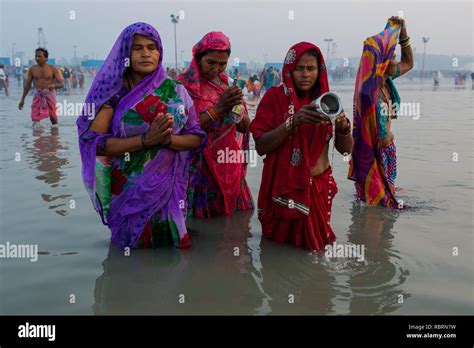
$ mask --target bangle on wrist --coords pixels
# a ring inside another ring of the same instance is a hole
[[[294,123],[293,122],[294,120],[293,115],[289,117],[285,120],[285,127],[288,133],[292,133],[293,131],[293,127]]]
[[[406,40],[408,41],[405,41],[401,43],[400,44],[401,48],[404,48],[410,46],[411,44],[410,40]]]
[[[141,143],[143,147],[143,149],[150,149],[148,148],[150,147],[146,146],[145,141],[145,137],[146,133],[143,133],[141,136]]]
[[[411,37],[407,37],[403,39],[401,39],[400,38],[399,43],[402,48],[406,47],[411,45],[410,38]]]
[[[218,113],[214,107],[212,107],[206,110],[210,116],[214,123],[219,117],[219,114]]]
[[[215,121],[216,121],[209,111],[210,110],[207,110],[205,111],[208,116],[211,120],[213,124]]]

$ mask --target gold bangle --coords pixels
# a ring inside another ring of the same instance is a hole
[[[213,116],[211,117],[214,121],[219,118],[219,116],[215,109],[213,108],[215,107],[212,107],[206,110]]]
[[[408,37],[399,40],[400,43],[410,40],[410,37],[406,36]]]
[[[212,121],[214,124],[215,120],[212,116],[210,112],[207,110],[205,111],[208,116]]]
[[[293,129],[293,116],[288,117],[285,121],[285,127],[288,132],[288,133],[292,133]]]
[[[408,36],[407,38],[399,41],[400,46],[403,48],[411,45],[410,39]]]

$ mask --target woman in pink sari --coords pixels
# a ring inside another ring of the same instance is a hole
[[[193,59],[188,69],[176,79],[183,83],[193,100],[196,110],[200,116],[201,128],[207,133],[208,141],[206,147],[202,153],[195,154],[191,164],[188,191],[189,210],[188,216],[203,218],[208,218],[218,215],[231,215],[235,212],[253,209],[254,205],[250,190],[245,179],[247,168],[249,149],[249,140],[248,127],[250,122],[241,89],[224,73],[231,50],[230,42],[227,36],[220,32],[209,32],[192,48]]]

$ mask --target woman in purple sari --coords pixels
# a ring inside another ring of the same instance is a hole
[[[190,243],[185,224],[186,208],[186,192],[191,154],[202,147],[205,134],[201,129],[191,98],[181,84],[168,78],[162,65],[163,49],[159,34],[151,25],[144,23],[135,23],[124,29],[118,38],[102,67],[97,74],[86,98],[84,109],[77,120],[82,166],[82,177],[95,209],[111,231],[111,240],[123,247],[154,247],[170,243],[176,247],[188,247]]]

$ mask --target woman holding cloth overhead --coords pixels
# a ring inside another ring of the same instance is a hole
[[[392,80],[411,70],[413,66],[413,53],[404,20],[397,17],[390,17],[384,31],[366,39],[357,75],[354,96],[354,127],[353,131],[354,143],[348,178],[355,181],[356,190],[358,198],[369,205],[379,205],[396,209],[403,208],[403,203],[397,201],[395,197],[395,181],[397,173],[397,157],[393,134],[391,130],[391,120],[397,118],[400,107],[400,97]],[[395,49],[398,42],[401,47],[401,62],[396,62]]]

